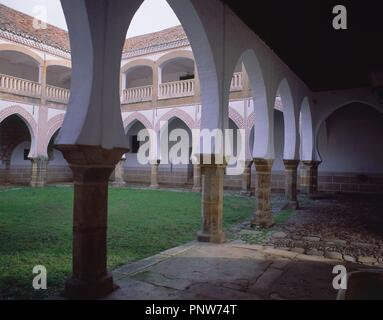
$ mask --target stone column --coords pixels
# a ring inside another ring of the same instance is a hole
[[[158,175],[159,168],[160,162],[160,160],[156,160],[151,162],[151,181],[150,188],[154,189],[158,189],[159,188]]]
[[[285,170],[285,190],[286,204],[283,209],[291,209],[295,210],[299,208],[299,206],[297,198],[297,169],[300,161],[298,160],[284,160]]]
[[[301,178],[300,190],[302,193],[311,195],[317,193],[318,189],[318,166],[319,166],[321,162],[319,161],[302,161]]]
[[[250,196],[253,194],[251,188],[251,169],[253,164],[253,160],[246,160],[244,164],[244,171],[242,177],[242,184],[241,195],[246,196]]]
[[[256,203],[257,207],[256,210],[255,215],[252,221],[252,225],[256,225],[260,226],[264,228],[269,228],[274,224],[274,220],[271,209],[271,175],[273,160],[256,158],[254,162],[256,169],[256,178],[257,182],[256,193]]]
[[[201,168],[199,164],[194,164],[193,167],[193,189],[191,189],[195,192],[200,192],[202,191],[201,178]]]
[[[202,242],[219,243],[223,243],[225,240],[225,235],[223,231],[223,192],[225,164],[216,164],[214,156],[212,155],[211,164],[203,163],[204,159],[201,157],[202,190],[202,229],[198,234],[198,241]]]
[[[31,179],[30,186],[36,188],[40,187],[44,187],[46,185],[47,175],[48,159],[44,158],[32,158],[31,161],[32,165],[31,174]]]
[[[63,154],[73,172],[74,184],[73,243],[73,275],[65,284],[65,295],[70,298],[96,299],[106,295],[114,290],[112,274],[107,271],[107,251],[108,185],[109,178],[116,164],[127,149],[116,149],[108,150],[93,146],[60,145],[56,148],[63,152]]]
[[[119,186],[121,187],[126,185],[126,183],[124,177],[124,171],[125,171],[124,167],[126,159],[124,158],[122,158],[117,164],[114,171],[113,179],[113,185],[115,186]]]

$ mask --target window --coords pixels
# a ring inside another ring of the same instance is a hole
[[[24,149],[24,160],[31,160],[28,158],[29,152],[30,154],[30,149]]]
[[[137,154],[140,146],[140,142],[138,141],[137,136],[132,136],[132,141],[131,145],[132,147],[131,149],[131,153]]]

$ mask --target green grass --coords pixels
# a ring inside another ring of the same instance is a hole
[[[14,190],[0,190],[0,299],[37,299],[60,293],[66,278],[71,273],[72,202],[73,194],[72,188],[58,187],[50,187],[42,189],[23,188]],[[109,196],[108,262],[108,267],[112,269],[130,262],[144,258],[194,239],[200,227],[200,194],[164,191],[124,189],[110,189]],[[251,199],[227,196],[224,201],[224,224],[225,228],[242,221],[252,213],[255,203]],[[35,291],[32,287],[32,270],[35,265],[44,265],[48,271],[48,291]]]

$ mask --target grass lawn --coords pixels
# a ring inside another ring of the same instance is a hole
[[[66,278],[71,272],[72,203],[73,189],[68,187],[49,187],[42,189],[22,188],[18,189],[0,190],[0,299],[37,299],[60,293]],[[200,227],[200,194],[164,191],[125,189],[110,189],[109,196],[108,266],[110,270],[132,261],[144,258],[194,239]],[[254,208],[254,200],[226,195],[224,202],[224,224],[226,228],[243,220],[251,214]],[[35,291],[32,287],[33,274],[32,270],[35,265],[44,265],[48,272],[48,291]]]

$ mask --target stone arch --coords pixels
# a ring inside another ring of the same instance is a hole
[[[196,128],[196,126],[195,122],[189,114],[182,110],[178,109],[172,109],[172,110],[163,115],[156,123],[156,124],[155,128],[157,133],[161,128],[161,122],[170,120],[173,118],[178,118],[184,122],[188,127],[191,131]]]
[[[318,122],[317,123],[315,130],[315,135],[316,137],[318,133],[321,126],[323,122],[327,119],[335,112],[339,109],[350,104],[355,103],[359,103],[367,105],[373,108],[382,113],[383,113],[383,111],[382,107],[375,104],[370,101],[362,99],[352,98],[354,99],[349,99],[338,103],[334,105],[325,112],[323,113],[322,114]]]
[[[299,146],[298,139],[298,132],[297,116],[295,110],[295,106],[293,96],[290,85],[287,78],[283,78],[279,84],[275,97],[274,101],[276,101],[278,95],[280,96],[282,105],[284,124],[284,145],[283,158],[287,160],[293,160],[298,159]]]
[[[134,113],[130,115],[125,119],[123,123],[125,132],[126,135],[132,125],[137,121],[141,122],[146,129],[152,129],[153,127],[152,123],[147,119],[147,117],[142,114],[138,112],[134,112]]]
[[[147,59],[136,59],[138,60],[131,61],[123,65],[121,69],[121,73],[125,73],[130,69],[141,66],[146,66],[150,67],[154,71],[155,66],[155,62],[151,60]]]
[[[229,108],[229,119],[230,119],[235,123],[239,130],[240,129],[245,129],[245,127],[244,118],[234,109],[230,107]]]
[[[51,118],[48,122],[47,126],[48,130],[46,135],[46,139],[44,145],[44,147],[47,151],[48,149],[49,143],[52,138],[57,131],[61,128],[65,117],[65,114],[55,115],[52,119]]]
[[[258,115],[254,118],[254,123],[255,127],[254,134],[257,139],[254,139],[253,156],[255,158],[273,159],[274,155],[273,126],[273,120],[272,113],[273,111],[268,100],[264,74],[258,57],[252,49],[248,49],[241,56],[242,61],[249,79],[250,86],[252,91],[254,107],[254,114]]]
[[[300,110],[300,134],[301,138],[300,155],[300,159],[303,161],[310,161],[315,159],[314,150],[314,135],[313,128],[312,115],[310,103],[308,97],[305,97],[302,102]]]
[[[318,155],[318,159],[322,162],[322,170],[326,172],[340,172],[345,173],[349,172],[358,173],[381,173],[383,168],[382,163],[383,155],[379,139],[382,135],[383,129],[383,112],[379,107],[369,103],[358,101],[351,101],[341,105],[337,105],[324,121],[322,121],[320,128],[314,137],[315,147],[314,153]]]
[[[161,67],[163,65],[167,62],[174,59],[179,58],[185,58],[190,59],[194,61],[194,56],[192,51],[188,50],[174,50],[176,51],[172,51],[161,56],[157,61],[157,65]]]
[[[43,66],[44,62],[43,58],[31,50],[24,46],[19,45],[15,44],[0,44],[0,51],[15,51],[24,54],[28,56],[32,59],[36,61],[37,65],[41,66],[42,64]]]
[[[26,125],[29,131],[31,139],[30,157],[35,156],[37,152],[36,140],[37,134],[37,124],[35,120],[32,115],[23,108],[17,105],[15,105],[6,108],[0,111],[0,124],[7,118],[12,115],[16,115],[23,120],[23,121]]]
[[[247,122],[247,129],[250,130],[254,127],[255,123],[255,114],[253,111],[249,116]]]

